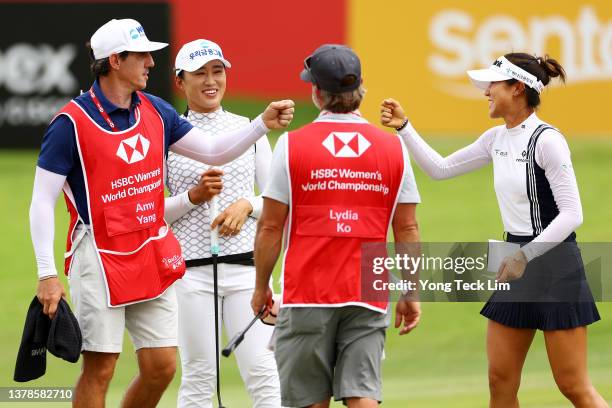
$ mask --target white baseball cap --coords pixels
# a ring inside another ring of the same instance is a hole
[[[210,61],[215,60],[219,60],[223,63],[225,67],[230,68],[231,66],[230,62],[224,58],[223,53],[219,45],[209,40],[202,39],[198,39],[183,45],[176,56],[175,63],[175,72],[177,76],[181,71],[194,72]]]
[[[100,27],[91,37],[90,43],[94,56],[96,60],[109,57],[112,53],[119,53],[124,51],[147,52],[159,50],[169,45],[166,43],[149,41],[141,24],[135,20],[131,19],[113,19]]]
[[[482,90],[486,90],[491,82],[505,81],[511,79],[515,79],[534,89],[539,93],[544,89],[544,85],[537,77],[512,63],[502,55],[488,68],[484,69],[467,71],[467,74],[474,85]]]

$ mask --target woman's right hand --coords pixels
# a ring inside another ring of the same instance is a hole
[[[404,111],[400,104],[395,99],[388,98],[383,101],[381,105],[381,122],[384,126],[393,128],[397,128],[403,125],[406,118]]]
[[[190,201],[194,204],[199,205],[210,200],[221,192],[222,188],[222,181],[221,176],[224,174],[222,170],[213,168],[202,173],[198,185],[190,189],[188,193]]]
[[[265,126],[269,129],[280,129],[288,127],[293,119],[295,108],[294,109],[295,103],[291,100],[283,100],[270,103],[262,114],[261,116]]]

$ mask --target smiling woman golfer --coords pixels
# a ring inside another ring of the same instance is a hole
[[[381,121],[384,125],[397,128],[417,164],[433,179],[444,179],[454,177],[475,170],[493,162],[495,189],[508,241],[520,243],[523,248],[503,261],[497,279],[504,281],[536,281],[547,284],[557,274],[574,283],[574,296],[581,301],[571,301],[553,292],[554,301],[542,302],[499,301],[501,293],[495,293],[480,313],[488,318],[487,347],[489,363],[489,379],[492,407],[518,407],[517,395],[523,364],[536,330],[543,330],[549,360],[555,380],[561,391],[576,407],[608,407],[591,384],[587,371],[587,326],[600,318],[587,285],[574,231],[582,222],[582,212],[578,190],[567,143],[558,130],[539,119],[535,112],[540,102],[541,91],[556,76],[565,82],[565,73],[559,62],[547,57],[541,58],[522,53],[511,53],[497,59],[489,69],[468,71],[469,77],[476,86],[482,89],[489,102],[489,117],[502,118],[506,124],[488,129],[473,143],[444,158],[436,152],[419,136],[406,117],[399,103],[391,99],[383,101]],[[563,260],[562,270],[540,267],[545,252]]]
[[[261,196],[254,196],[254,181],[262,189],[267,180],[272,154],[268,139],[263,136],[236,160],[214,169],[181,155],[169,153],[167,161],[168,187],[172,196],[166,200],[166,216],[181,245],[186,260],[187,270],[184,277],[176,283],[179,312],[179,348],[182,365],[182,376],[178,402],[178,407],[212,407],[216,376],[214,290],[213,271],[211,253],[211,227],[218,226],[220,235],[219,274],[218,280],[220,317],[230,339],[251,321],[250,300],[254,289],[255,273],[253,254],[256,219],[261,211],[263,203]],[[206,40],[196,40],[182,46],[176,58],[176,84],[186,95],[188,106],[185,116],[191,124],[207,133],[218,134],[249,124],[249,119],[224,110],[221,105],[226,88],[226,69],[232,67],[216,43]],[[235,352],[240,372],[255,407],[280,407],[280,387],[274,355],[267,347],[273,328],[258,321]],[[218,193],[220,214],[214,219],[206,202]],[[221,193],[221,177],[223,177],[223,189]]]

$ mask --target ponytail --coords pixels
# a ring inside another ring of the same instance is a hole
[[[532,74],[546,86],[550,83],[551,78],[559,77],[560,81],[566,83],[566,73],[564,69],[558,61],[546,55],[543,57],[538,57],[525,53],[510,53],[505,55],[506,59],[519,67]],[[536,90],[529,87],[525,87],[525,92],[527,99],[528,106],[536,108],[541,104],[540,95]],[[516,82],[515,78],[506,81],[511,84]]]
[[[559,77],[560,81],[564,83],[566,82],[566,73],[564,69],[558,61],[552,58],[547,55],[543,57],[538,59],[540,63],[540,66],[545,72],[549,78],[554,78]]]

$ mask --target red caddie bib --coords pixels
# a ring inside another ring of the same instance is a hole
[[[387,297],[368,298],[362,294],[361,244],[372,242],[385,243],[389,226],[404,175],[403,147],[398,137],[384,132],[365,122],[328,122],[319,120],[287,135],[288,163],[291,191],[291,210],[286,253],[283,268],[283,306],[321,306],[336,307],[348,305],[358,305],[382,312],[386,311]]]
[[[146,96],[139,92],[141,104],[136,110],[137,121],[134,126],[124,131],[110,132],[102,128],[74,101],[67,104],[60,113],[70,118],[74,125],[77,145],[85,181],[90,223],[99,261],[104,272],[109,306],[119,306],[155,298],[161,295],[170,285],[184,274],[185,265],[179,244],[164,219],[164,189],[163,184],[164,140],[164,127],[162,119]],[[80,218],[70,190],[66,187],[65,195],[71,219],[67,242],[66,273],[70,270],[72,258],[72,240],[74,228]]]

